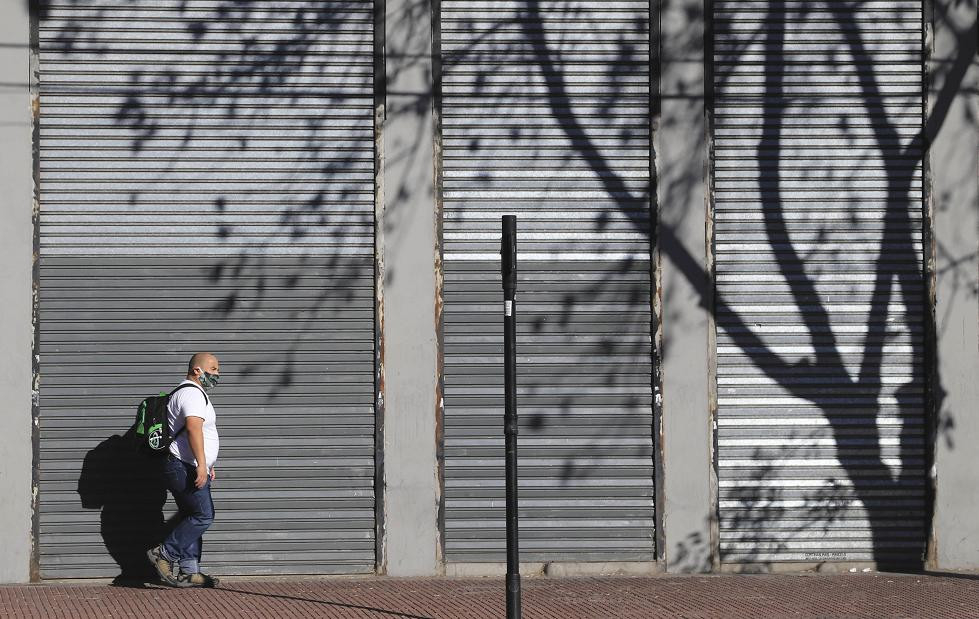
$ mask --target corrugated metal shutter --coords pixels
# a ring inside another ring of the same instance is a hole
[[[219,574],[308,574],[372,572],[374,568],[373,2],[177,0],[90,2],[59,0],[46,3],[40,26],[40,252],[40,569],[45,578],[113,576],[124,566],[145,564],[141,548],[161,528],[160,494],[142,486],[136,466],[119,444],[141,398],[179,383],[191,352],[210,349],[221,357],[224,380],[214,394],[222,443],[214,494],[218,518],[205,540],[204,566]]]
[[[917,562],[924,548],[925,476],[924,379],[921,144],[915,140],[922,128],[922,3],[899,1],[850,4],[715,0],[714,5],[714,81],[713,150],[717,310],[718,454],[721,561],[728,563],[787,561],[876,561],[883,564]]]
[[[503,434],[502,292],[499,271],[500,215],[518,214],[518,401],[521,416],[520,453],[521,559],[528,561],[653,560],[654,554],[650,252],[649,7],[647,2],[502,2],[442,0],[440,14],[443,172],[444,506],[446,560],[457,562],[503,561],[505,557]]]

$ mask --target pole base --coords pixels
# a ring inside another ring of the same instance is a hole
[[[519,573],[513,574],[507,573],[506,578],[506,619],[520,619],[521,615],[521,586]]]

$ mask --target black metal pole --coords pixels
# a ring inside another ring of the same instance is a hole
[[[505,402],[504,424],[505,442],[506,510],[507,573],[506,578],[506,619],[521,619],[521,595],[519,565],[518,525],[517,448],[518,421],[516,399],[516,318],[515,297],[517,273],[516,254],[516,216],[506,214],[502,219],[501,263],[504,295],[504,346]]]

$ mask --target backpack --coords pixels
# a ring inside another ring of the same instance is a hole
[[[205,397],[205,401],[209,404],[208,398],[202,389],[189,383],[183,383],[169,393],[163,392],[156,396],[150,396],[141,401],[137,410],[134,432],[135,441],[140,451],[146,454],[156,456],[163,456],[168,454],[170,444],[186,429],[186,425],[171,435],[168,419],[168,405],[171,397],[179,390],[188,387],[197,387]]]

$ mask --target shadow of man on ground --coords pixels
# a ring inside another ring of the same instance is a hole
[[[146,556],[146,551],[157,544],[168,532],[163,510],[168,495],[160,477],[161,461],[138,452],[134,438],[134,428],[130,428],[125,434],[110,436],[85,455],[77,489],[83,509],[101,509],[100,532],[107,551],[119,566],[121,572],[112,582],[117,585],[140,586],[147,582],[157,582],[157,576]]]

